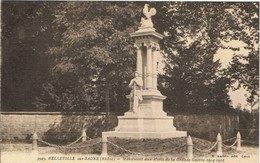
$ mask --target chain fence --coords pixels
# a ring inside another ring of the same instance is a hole
[[[224,144],[224,142],[228,142],[234,139],[237,139],[237,137],[233,137],[222,141]]]
[[[185,144],[181,145],[177,147],[167,151],[151,153],[145,153],[135,152],[122,147],[110,141],[107,142],[119,149],[126,152],[136,155],[141,155],[145,156],[154,155],[159,155],[163,154],[170,153],[183,147],[187,145]],[[231,148],[237,143],[237,140],[236,137],[232,137],[232,138],[227,139],[223,141],[222,141],[224,147]],[[200,152],[205,153],[210,153],[217,145],[218,141],[216,141],[209,149],[203,150],[196,147],[194,147],[194,149]],[[233,144],[229,146],[230,145],[225,145],[223,142],[228,142],[234,139],[235,139],[236,139],[236,140]]]
[[[78,146],[71,146],[74,145],[80,141],[83,137],[86,137],[89,141],[92,140],[94,140],[86,135],[83,136],[82,134],[78,139],[71,143],[66,145],[58,145],[47,142],[41,139],[36,139],[40,142],[48,146],[55,147],[53,148],[66,149],[71,149],[82,148],[95,145],[101,143],[100,139],[98,142],[97,142],[89,144],[86,144]],[[86,143],[88,142],[83,142]]]
[[[71,143],[66,145],[58,145],[47,142],[41,139],[37,139],[37,141],[48,146],[49,146],[60,149],[74,149],[88,147],[96,145],[103,142],[100,140],[90,144],[91,140],[96,140],[89,137],[86,134],[81,136],[78,139]],[[111,141],[107,141],[107,143],[121,150],[131,154],[145,156],[153,156],[160,155],[168,153],[171,153],[186,146],[188,145],[186,143],[178,146],[169,150],[161,152],[157,152],[145,153],[133,151],[125,148]],[[239,139],[237,137],[233,137],[222,141],[222,144],[224,148],[231,149],[235,149],[235,147],[234,147],[238,142]],[[215,141],[213,145],[210,148],[206,149],[201,149],[193,145],[193,149],[198,151],[202,153],[207,153],[207,154],[211,153],[214,148],[218,145],[218,141]],[[237,139],[230,145],[225,144],[226,142],[230,142],[235,139]],[[80,141],[82,138],[83,139],[82,143],[78,143]],[[245,141],[240,139],[241,141],[242,142],[246,142]],[[85,140],[88,139],[90,141],[87,141]],[[85,139],[84,140],[83,138],[87,138]]]
[[[194,149],[200,152],[205,153],[210,153],[212,150],[213,149],[215,148],[218,142],[217,141],[212,145],[213,146],[208,149],[204,150],[198,148],[194,146]]]
[[[227,145],[223,143],[223,147],[227,148],[231,148],[234,149],[234,147],[236,144],[238,140],[237,138],[234,143],[231,145]]]
[[[49,143],[45,141],[39,139],[38,141],[44,144],[55,148],[62,149],[71,149],[82,148],[96,145],[100,143],[102,142],[100,141],[94,143],[88,144],[87,144],[76,146],[61,146]],[[84,143],[86,143],[85,141]]]
[[[117,148],[129,153],[136,155],[147,156],[149,156],[154,155],[152,156],[159,155],[169,153],[170,153],[179,149],[187,145],[185,144],[184,144],[170,150],[161,152],[145,153],[138,152],[134,152],[125,148],[121,147],[118,145],[110,141],[107,142],[109,143]]]
[[[93,140],[93,139],[89,137],[86,135],[86,138],[89,140]]]
[[[234,145],[236,144],[238,140],[237,137],[233,137],[222,141],[222,143],[223,147],[227,148],[231,148],[234,149]],[[218,141],[217,141],[211,146],[213,147],[209,147],[211,148],[205,150],[201,149],[198,148],[194,146],[194,149],[202,153],[210,153],[217,145]],[[236,139],[234,143],[231,145],[227,145],[223,143],[228,142],[232,140],[233,140]]]
[[[67,145],[62,146],[50,143],[47,142],[43,140],[39,139],[37,140],[40,142],[46,145],[51,146],[57,148],[62,148],[69,147],[77,143],[82,137],[81,135],[78,139],[71,143]]]

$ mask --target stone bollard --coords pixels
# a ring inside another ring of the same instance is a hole
[[[38,146],[37,144],[38,138],[36,131],[33,135],[32,140],[33,138],[32,145],[32,152],[37,153],[38,151],[37,152]]]
[[[236,151],[242,151],[241,146],[241,136],[239,131],[238,130],[237,137],[237,144]]]
[[[107,149],[107,145],[108,141],[106,136],[102,136],[102,151],[101,156],[103,157],[107,157],[108,155]]]
[[[188,159],[192,159],[193,157],[193,143],[191,138],[190,135],[189,135],[187,139],[187,157]]]
[[[86,138],[87,136],[85,131],[83,129],[82,132],[82,142],[86,142]]]
[[[222,139],[220,133],[218,133],[217,138],[217,150],[216,154],[220,156],[223,155],[222,150]]]

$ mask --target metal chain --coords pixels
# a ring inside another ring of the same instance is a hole
[[[229,148],[231,148],[237,143],[238,139],[236,139],[234,143],[231,145],[225,145],[223,142],[223,146]]]
[[[137,155],[149,156],[150,155],[159,155],[171,152],[180,148],[186,146],[186,144],[182,145],[179,146],[173,149],[167,151],[161,152],[147,153],[134,152],[132,151],[119,146],[112,142],[108,141],[108,143],[109,143],[117,148],[118,148],[126,152]]]
[[[229,149],[234,150],[236,148],[234,146],[230,147],[223,144],[223,146],[225,149]]]
[[[234,137],[221,141],[223,142],[227,142],[236,138],[238,137]]]
[[[70,147],[71,146],[77,143],[83,136],[80,136],[78,139],[71,143],[67,145],[63,146],[61,146],[54,144],[49,143],[40,139],[38,139],[38,141],[46,145],[57,148],[66,149],[70,149],[81,148],[89,146],[92,146],[101,143],[101,141],[99,141],[95,143],[83,145],[82,146]],[[173,149],[166,151],[162,152],[146,153],[134,152],[132,151],[119,146],[116,144],[112,142],[109,141],[107,142],[118,148],[126,152],[137,155],[146,155],[144,156],[153,155],[158,155],[168,153],[176,150],[182,147],[186,146],[186,144],[182,145],[179,146]],[[206,150],[202,150],[194,146],[194,149],[200,152],[207,153],[211,152],[212,149],[216,146],[218,142],[216,141],[212,147]],[[236,139],[236,140],[233,144],[229,146],[224,144],[223,142],[226,142],[232,140],[237,137],[232,137],[234,138],[225,139],[227,140],[222,141],[223,146],[227,148],[231,148],[237,143],[238,139]],[[93,140],[93,139],[87,136],[85,137],[89,139],[89,140]]]
[[[49,143],[45,141],[38,139],[39,141],[45,144],[50,146],[51,144],[54,148],[54,146],[57,147],[68,147],[75,144],[76,143],[83,137],[81,135],[78,139],[71,143],[67,145],[61,146],[54,144]]]
[[[67,148],[63,146],[60,146],[53,144],[47,142],[40,139],[38,139],[38,141],[46,145],[57,148]]]
[[[98,141],[98,142],[90,144],[80,145],[82,146],[69,147],[65,147],[71,149],[82,148],[96,145],[102,142],[100,141]]]
[[[83,136],[80,136],[78,139],[71,143],[67,145],[65,145],[66,147],[69,146],[76,144]]]
[[[95,142],[97,143],[88,144],[80,146],[70,147],[72,146],[60,146],[53,144],[47,142],[39,139],[38,141],[46,145],[57,148],[64,149],[70,149],[81,148],[89,146],[92,146],[100,143],[102,141]]]
[[[91,138],[86,135],[86,139],[87,138],[90,140],[94,140]]]
[[[134,152],[121,147],[113,143],[111,144],[113,145],[120,149],[133,154],[138,155],[147,155],[145,156],[154,155],[158,155],[168,153],[172,151],[176,150],[184,146],[186,145],[184,145],[180,146],[174,149],[169,150],[167,151],[161,152],[147,153]]]
[[[140,153],[133,152],[124,148],[121,147],[109,141],[107,142],[109,143],[116,147],[117,148],[118,148],[124,151],[128,152],[132,154],[138,155]]]
[[[206,150],[202,150],[196,147],[193,148],[200,152],[207,153],[211,152],[212,149],[217,145],[218,141],[216,141],[214,145],[210,148]]]
[[[80,146],[73,147],[67,146],[60,146],[52,144],[42,140],[37,140],[49,146],[55,147],[56,148],[65,149],[69,149],[80,148],[90,146],[95,145],[100,143],[100,141],[96,143],[88,144]]]

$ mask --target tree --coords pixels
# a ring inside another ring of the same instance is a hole
[[[220,64],[219,61],[214,61],[214,56],[216,52],[221,46],[221,42],[227,30],[231,28],[233,24],[229,23],[230,15],[227,10],[235,4],[229,3],[198,3],[176,2],[169,2],[160,5],[158,13],[156,21],[158,31],[167,35],[161,44],[161,47],[164,52],[166,60],[165,75],[160,76],[164,84],[161,88],[164,94],[168,97],[165,104],[169,111],[194,112],[201,112],[203,109],[217,111],[226,110],[231,108],[228,94],[228,84],[230,83],[230,79],[226,78],[219,69]],[[156,4],[157,6],[161,4]]]
[[[56,7],[55,13],[56,19],[54,20],[57,32],[56,35],[62,35],[61,46],[53,46],[49,51],[51,55],[56,57],[57,63],[54,68],[53,80],[45,90],[43,96],[38,100],[38,104],[49,108],[54,108],[57,110],[76,111],[74,110],[89,111],[104,111],[105,107],[107,112],[111,111],[124,112],[128,107],[125,95],[127,91],[127,84],[133,76],[135,68],[135,50],[133,47],[133,43],[128,34],[134,32],[137,28],[141,15],[142,3],[122,2],[64,2]],[[43,98],[48,94],[48,99]],[[47,105],[42,105],[47,102]]]
[[[239,3],[232,11],[236,18],[237,23],[240,22],[237,30],[232,33],[231,37],[242,41],[246,44],[245,48],[249,50],[249,54],[239,54],[235,55],[232,59],[231,65],[226,69],[226,75],[232,79],[230,86],[234,91],[243,87],[249,92],[249,96],[247,96],[247,101],[250,106],[252,112],[253,107],[258,104],[259,98],[259,39],[259,3]],[[259,106],[256,108],[259,109]]]
[[[38,93],[41,89],[40,85],[44,83],[44,81],[50,77],[49,70],[53,63],[52,58],[45,53],[50,45],[54,45],[57,43],[53,41],[53,32],[52,23],[54,16],[52,15],[53,7],[46,2],[8,2],[6,1],[2,3],[2,62],[2,76],[1,102],[2,110],[14,111],[29,110],[35,110],[33,103]]]
[[[8,18],[3,21],[3,73],[2,106],[10,108],[20,107],[29,108],[34,104],[39,110],[58,111],[104,111],[123,112],[128,109],[128,102],[124,95],[130,90],[126,87],[133,76],[136,58],[133,42],[129,37],[129,33],[136,31],[142,15],[143,2],[29,2],[3,2],[3,16]],[[161,41],[160,45],[166,59],[165,75],[161,76],[159,82],[162,93],[168,97],[165,103],[169,112],[175,109],[199,112],[203,109],[219,110],[231,108],[228,93],[228,88],[237,81],[252,93],[248,100],[253,105],[258,96],[258,51],[255,47],[258,42],[258,26],[259,22],[258,3],[198,3],[176,2],[151,2],[151,7],[156,7],[157,13],[153,18],[154,25],[158,32],[164,34],[165,38]],[[251,51],[248,56],[234,56],[232,65],[224,71],[219,70],[220,62],[213,60],[217,50],[221,48],[228,48],[235,51],[232,47],[226,47],[221,44],[232,40],[241,40],[246,43]],[[240,60],[246,60],[245,64]]]

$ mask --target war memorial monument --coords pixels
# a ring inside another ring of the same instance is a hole
[[[130,95],[125,96],[130,100],[130,109],[122,116],[118,116],[118,125],[115,129],[115,131],[103,132],[102,136],[104,140],[108,137],[129,138],[133,139],[154,138],[164,138],[183,137],[187,136],[187,131],[177,131],[173,124],[173,117],[167,115],[163,110],[163,101],[167,96],[163,96],[157,88],[157,57],[160,53],[159,41],[163,38],[163,35],[156,32],[151,18],[156,14],[156,10],[153,8],[149,9],[148,3],[144,6],[143,13],[146,18],[142,18],[140,23],[141,25],[138,30],[130,35],[135,41],[134,45],[137,50],[137,57],[135,77],[130,82],[129,86],[132,89]]]

